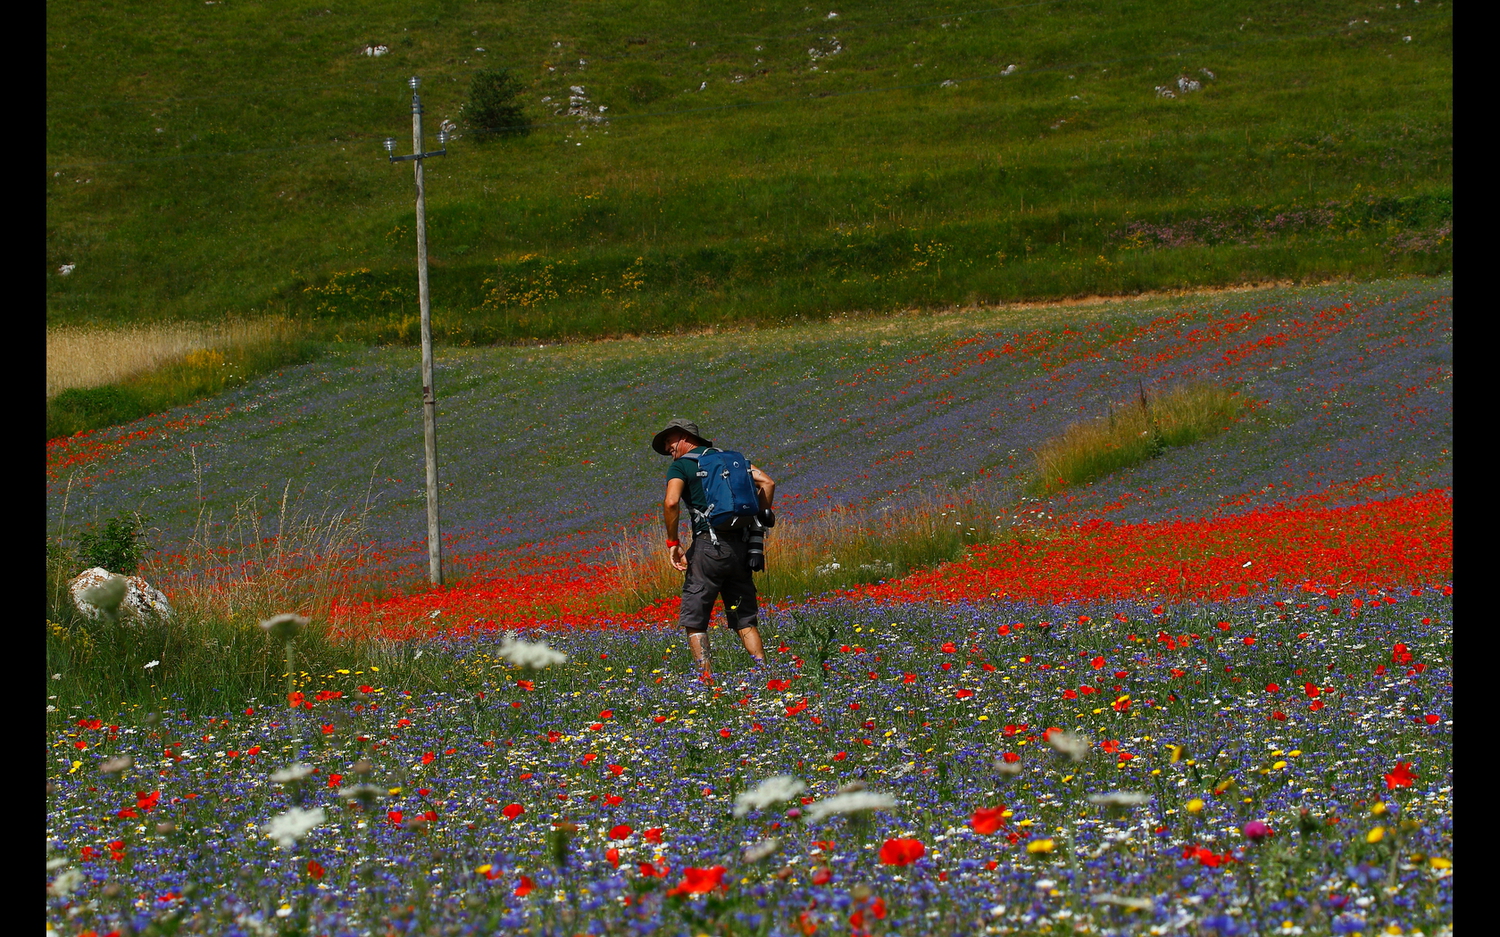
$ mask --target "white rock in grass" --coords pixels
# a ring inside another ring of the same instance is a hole
[[[107,620],[114,611],[109,607],[114,604],[121,621],[142,622],[149,619],[169,620],[174,615],[166,596],[140,576],[117,576],[99,566],[84,571],[70,582],[69,589],[74,606],[86,617],[96,621]],[[116,602],[112,595],[118,588],[118,581],[124,582],[124,596]]]

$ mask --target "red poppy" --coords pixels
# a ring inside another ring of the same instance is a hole
[[[1436,725],[1440,720],[1440,716],[1437,714],[1429,714],[1424,717],[1427,725]]]
[[[314,879],[320,879],[325,875],[325,870],[323,866],[315,860],[310,860],[307,864],[306,868],[309,875]]]
[[[619,824],[612,828],[609,833],[610,838],[616,840],[622,840],[628,838],[633,832],[633,828],[626,824]]]
[[[790,688],[790,681],[782,679],[772,679],[768,681],[767,689],[774,692],[781,692]]]
[[[535,687],[534,682],[530,680],[518,679],[517,682],[517,686],[521,689],[527,691],[534,691]]]
[[[424,766],[430,764],[435,758],[435,754],[429,751],[424,753],[421,757],[421,762]]]
[[[513,820],[520,815],[524,814],[525,810],[523,806],[518,803],[512,803],[503,808],[502,814],[508,820]]]
[[[940,649],[943,653],[951,654],[956,653],[957,648],[953,642],[945,642]]]
[[[903,684],[910,684],[916,682],[917,678],[917,674],[907,673],[903,673]]]
[[[1304,686],[1304,693],[1310,698],[1316,698],[1321,694],[1317,686],[1311,683],[1306,683]]]
[[[534,888],[534,884],[530,878],[524,874],[519,877],[519,883],[512,894],[519,897],[523,897],[530,893]]]
[[[618,849],[611,847],[606,851],[606,859],[610,862],[613,867],[618,868],[620,860],[620,854]]]
[[[1071,689],[1064,689],[1062,693],[1062,698],[1071,700],[1078,698],[1078,692]]]
[[[1383,775],[1389,791],[1398,787],[1409,787],[1413,785],[1415,778],[1410,770],[1411,762],[1397,762],[1393,771]]]
[[[1007,763],[1015,763],[1019,761],[1019,755],[1014,752],[1005,752],[1002,756],[1002,760]]]
[[[834,755],[832,760],[837,761],[844,761],[847,757],[847,752],[841,751]]]
[[[654,844],[660,844],[662,841],[663,828],[652,828],[644,831],[643,835],[646,840]]]
[[[970,697],[974,695],[974,691],[967,689],[958,689],[955,694],[955,699],[962,699]]]
[[[807,708],[807,700],[801,700],[795,704],[785,708],[785,714],[789,717],[793,716],[801,712]]]
[[[1409,663],[1413,660],[1413,655],[1404,643],[1398,643],[1394,645],[1392,656],[1392,663],[1404,665]]]
[[[1325,702],[1321,700],[1314,700],[1309,706],[1310,711],[1318,711],[1325,707]]]
[[[921,841],[916,839],[893,838],[886,841],[879,852],[879,857],[882,864],[900,866],[908,865],[925,855],[925,847]]]
[[[1265,688],[1266,692],[1271,693],[1276,693],[1280,691],[1279,685],[1272,683],[1268,683]]]
[[[727,739],[731,737],[732,735],[731,731],[727,728],[721,728],[718,733],[722,737]]]
[[[1245,646],[1253,646],[1256,642],[1256,638],[1249,636],[1247,636],[1242,639]]]
[[[388,811],[388,821],[394,825],[398,825],[404,820],[404,815],[402,811],[397,810]]]
[[[822,866],[815,870],[811,880],[813,885],[824,885],[831,881],[832,877],[831,869],[826,866]]]
[[[619,776],[623,774],[626,769],[621,765],[613,764],[608,766],[608,770],[615,776]]]
[[[685,869],[683,881],[665,894],[669,896],[706,893],[720,886],[727,869],[723,866],[716,865],[708,869],[703,869],[690,867]]]
[[[1093,669],[1098,670],[1102,669],[1105,666],[1106,662],[1105,658],[1101,656],[1097,656],[1091,660],[1091,665]]]
[[[653,718],[653,722],[657,724],[661,724],[665,722],[667,717],[663,715],[654,715]]]
[[[988,835],[992,834],[1005,824],[1003,814],[1006,808],[1003,804],[990,808],[976,808],[969,823],[975,832],[982,835]]]
[[[605,795],[604,800],[608,806],[617,806],[623,802],[623,796],[617,795]]]

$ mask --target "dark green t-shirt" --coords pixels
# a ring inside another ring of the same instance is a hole
[[[706,532],[709,526],[706,520],[700,519],[699,512],[707,510],[707,503],[701,482],[697,476],[699,469],[697,461],[685,458],[678,458],[671,463],[667,475],[668,481],[675,478],[684,480],[683,500],[693,535],[698,536]],[[691,452],[700,454],[705,451],[705,447],[694,447]]]

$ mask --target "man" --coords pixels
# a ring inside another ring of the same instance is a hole
[[[735,629],[746,651],[763,666],[764,654],[759,632],[757,595],[749,565],[747,527],[722,528],[711,533],[705,513],[708,506],[698,474],[698,462],[683,456],[701,452],[713,444],[699,433],[697,425],[677,418],[653,438],[652,449],[673,459],[668,471],[663,513],[667,547],[673,567],[685,573],[679,622],[687,633],[689,646],[702,683],[712,683],[707,634],[715,600],[723,593],[727,626]],[[772,479],[752,464],[750,471],[760,509],[771,509],[776,485]],[[678,538],[682,502],[686,500],[691,512],[692,545],[685,553]]]

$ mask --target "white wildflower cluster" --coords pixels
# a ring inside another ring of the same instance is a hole
[[[759,862],[774,853],[781,845],[780,839],[776,837],[771,837],[760,840],[746,849],[742,857],[744,862],[749,863]]]
[[[1064,731],[1046,733],[1046,743],[1075,762],[1081,761],[1088,755],[1092,741],[1086,734],[1077,734]]]
[[[272,773],[269,778],[274,782],[282,784],[299,781],[308,776],[313,772],[312,766],[301,763],[297,763]]]
[[[529,642],[516,639],[511,635],[506,635],[498,651],[498,655],[513,665],[538,669],[565,663],[568,659],[567,655],[551,648],[544,642]]]
[[[1107,904],[1122,907],[1130,910],[1149,911],[1154,907],[1152,900],[1148,898],[1138,898],[1115,895],[1111,893],[1101,893],[1091,896],[1091,901],[1096,904]]]
[[[1119,791],[1102,794],[1092,794],[1087,797],[1089,802],[1099,806],[1128,808],[1142,805],[1150,801],[1150,795],[1143,792],[1133,791]]]
[[[802,780],[790,775],[778,775],[761,781],[755,788],[738,794],[735,801],[734,816],[743,817],[752,809],[760,810],[792,799],[806,789],[806,785]]]
[[[277,840],[279,846],[285,850],[291,850],[297,841],[312,829],[326,820],[325,811],[320,807],[309,810],[295,807],[275,817],[261,827],[268,837]]]
[[[896,806],[897,802],[889,795],[865,791],[857,791],[836,795],[810,805],[806,814],[809,823],[819,823],[831,816],[852,814],[864,811],[888,810]]]
[[[64,263],[58,269],[58,274],[62,276],[70,275],[76,267],[76,264],[72,263]]]
[[[388,47],[384,45],[367,45],[362,51],[363,56],[378,57],[388,54],[390,51]]]

